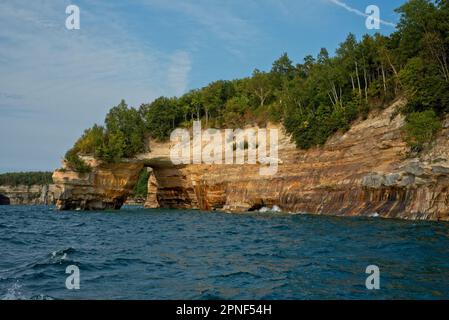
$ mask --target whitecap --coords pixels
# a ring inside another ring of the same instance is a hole
[[[0,299],[3,300],[21,300],[25,299],[24,295],[23,295],[21,290],[22,286],[19,282],[20,281],[16,281],[7,291],[7,293]]]
[[[267,207],[263,207],[258,211],[261,213],[273,212],[276,213],[282,212],[282,210],[276,205],[275,205],[271,208]]]

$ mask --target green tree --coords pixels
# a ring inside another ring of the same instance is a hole
[[[133,190],[133,196],[137,198],[139,198],[146,199],[146,198],[148,194],[148,182],[150,175],[146,167],[141,172],[139,176],[138,182],[136,184]]]
[[[233,84],[228,81],[217,81],[210,84],[202,90],[202,100],[205,112],[206,123],[206,127],[209,127],[209,116],[219,120],[215,122],[220,122],[226,102],[234,95],[234,91]]]
[[[437,133],[441,128],[441,122],[433,110],[429,110],[421,112],[414,112],[407,116],[407,122],[404,128],[406,142],[411,146],[412,150],[418,152],[422,150],[427,145],[431,142]]]
[[[168,139],[172,130],[183,120],[182,110],[180,109],[176,99],[172,99],[164,97],[160,97],[148,105],[141,106],[140,112],[144,120],[146,130],[152,138],[162,141]]]
[[[97,155],[98,150],[101,146],[104,140],[105,136],[104,127],[95,124],[92,128],[85,130],[84,134],[78,140],[75,144],[74,147],[77,153],[87,155]]]
[[[8,173],[0,174],[0,186],[14,186],[23,185],[27,186],[38,185],[47,185],[53,183],[52,178],[52,172],[16,172],[12,173]]]
[[[408,113],[418,111],[423,111],[429,109],[433,109],[439,114],[449,112],[449,87],[447,82],[445,82],[438,70],[438,68],[435,64],[425,63],[423,59],[419,57],[411,58],[404,69],[400,71],[400,78],[404,88],[408,101],[406,112]]]
[[[232,128],[239,128],[243,126],[245,121],[244,117],[245,117],[246,110],[249,104],[249,99],[243,96],[244,97],[234,97],[228,100],[225,107],[224,117],[224,121],[226,126]]]
[[[279,88],[282,84],[282,80],[292,80],[295,75],[296,70],[294,66],[287,53],[283,53],[280,58],[273,62],[271,72],[277,79],[275,80],[278,82],[277,85]]]
[[[249,85],[252,93],[256,98],[259,104],[259,107],[262,108],[264,107],[267,101],[272,95],[273,92],[271,84],[270,74],[268,73],[262,72],[256,69],[253,73],[253,76],[250,81]]]
[[[120,104],[110,110],[105,120],[106,129],[106,133],[109,137],[109,144],[113,141],[119,143],[115,146],[111,147],[116,150],[120,149],[123,157],[132,157],[138,153],[143,152],[145,148],[144,131],[144,123],[138,111],[133,108],[129,108],[123,99]]]

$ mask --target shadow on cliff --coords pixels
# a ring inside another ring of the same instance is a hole
[[[0,205],[10,205],[10,199],[7,197],[1,194],[0,195]]]
[[[156,196],[158,204],[160,208],[177,209],[184,209],[203,208],[207,207],[207,203],[202,203],[205,198],[203,193],[204,193],[200,185],[193,185],[191,179],[188,179],[184,172],[181,169],[185,167],[165,166],[153,166],[149,167],[154,171],[152,173],[156,179],[157,185]]]

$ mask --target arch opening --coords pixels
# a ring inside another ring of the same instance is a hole
[[[125,200],[125,204],[130,205],[139,205],[137,206],[145,205],[147,201],[149,189],[149,184],[151,177],[153,174],[153,169],[149,166],[145,165],[141,171],[139,177],[137,181],[133,187],[131,194],[127,196]]]

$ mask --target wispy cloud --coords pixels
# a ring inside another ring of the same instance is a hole
[[[338,0],[326,0],[328,1],[343,8],[349,12],[353,13],[359,16],[366,17],[364,18],[369,17],[369,15],[355,8],[354,8],[343,2]],[[379,22],[384,25],[394,27],[396,26],[396,24],[380,19],[379,18]]]
[[[179,96],[183,94],[186,90],[188,85],[188,75],[191,70],[192,66],[192,62],[189,53],[183,51],[179,51],[172,55],[171,60],[170,66],[167,75],[168,79],[168,83],[172,89],[175,95]]]
[[[110,3],[103,1],[90,1],[87,6],[80,2],[81,16],[81,30],[71,31],[65,30],[66,8],[70,1],[31,1],[16,0],[0,2],[0,143],[9,157],[19,159],[24,167],[34,167],[33,160],[38,158],[47,159],[47,163],[57,166],[61,156],[85,128],[102,121],[107,110],[124,98],[131,105],[136,106],[162,95],[170,96],[182,93],[186,88],[192,66],[188,52],[181,53],[177,48],[164,49],[144,42],[128,29],[126,22],[120,19],[120,10],[104,10]],[[45,148],[35,150],[36,154],[30,154],[30,147],[42,145],[51,145],[46,155],[37,154]],[[10,167],[11,163],[3,155],[0,159],[0,167]]]
[[[186,0],[140,0],[140,3],[149,7],[181,14],[183,17],[188,18],[198,26],[202,37],[209,34],[221,41],[221,45],[230,53],[240,57],[243,55],[243,49],[250,47],[253,40],[257,37],[258,31],[249,21],[239,16],[239,13],[232,9],[232,1],[226,2],[222,1]],[[211,39],[206,37],[205,40]]]

